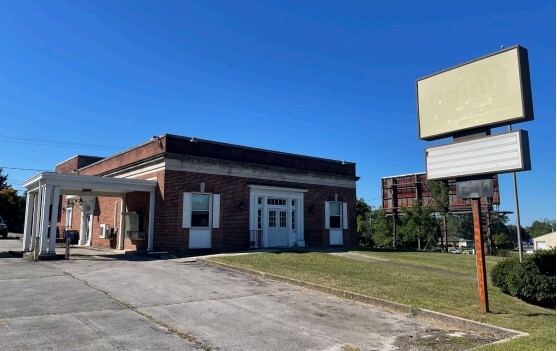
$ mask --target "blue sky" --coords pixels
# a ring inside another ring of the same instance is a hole
[[[425,171],[424,147],[449,141],[427,142],[418,140],[415,94],[415,79],[498,50],[502,46],[522,45],[529,50],[535,120],[513,127],[529,130],[533,170],[517,174],[523,226],[539,218],[555,218],[556,171],[555,8],[554,1],[435,1],[415,2],[335,1],[0,1],[0,166],[52,170],[54,165],[78,153],[105,156],[148,140],[151,136],[170,133],[269,149],[357,162],[358,195],[374,206],[380,205],[380,177]],[[501,210],[515,211],[511,175],[501,175]],[[21,182],[35,174],[31,171],[4,169],[13,185],[21,190]]]

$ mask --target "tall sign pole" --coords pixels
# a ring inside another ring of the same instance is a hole
[[[493,176],[502,173],[513,173],[517,219],[517,228],[520,255],[522,255],[515,171],[527,171],[531,169],[528,132],[522,130],[512,131],[511,124],[532,121],[534,117],[527,50],[519,46],[514,46],[422,78],[416,81],[419,135],[420,139],[430,141],[453,136],[453,142],[449,144],[425,148],[427,180],[440,180],[456,178],[457,198],[471,201],[473,213],[479,299],[482,312],[489,312],[485,258],[481,216],[481,198],[493,197]],[[509,132],[491,136],[491,129],[509,124]]]
[[[476,255],[476,259],[478,283],[478,290],[481,310],[485,313],[489,313],[489,307],[487,286],[486,267],[485,262],[484,243],[482,231],[481,208],[481,198],[474,198],[470,200],[471,202],[473,215],[474,229],[474,240]]]

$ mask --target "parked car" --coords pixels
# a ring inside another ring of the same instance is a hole
[[[0,234],[3,238],[7,238],[8,234],[8,230],[7,223],[5,223],[1,216],[0,219]]]

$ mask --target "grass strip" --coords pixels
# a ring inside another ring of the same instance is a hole
[[[404,267],[375,262],[361,261],[324,253],[306,252],[277,252],[240,256],[215,257],[211,260],[327,286],[439,312],[498,326],[528,332],[530,336],[501,344],[486,346],[485,350],[495,351],[508,350],[524,351],[541,350],[555,350],[555,311],[530,305],[500,292],[498,288],[489,285],[490,314],[481,314],[478,302],[476,281],[409,267]],[[410,263],[431,267],[449,269],[450,266],[456,272],[475,274],[475,269],[470,273],[470,263],[463,263],[457,260],[469,260],[462,255],[442,254],[431,259],[429,252]],[[392,260],[407,260],[407,253],[387,252],[381,258]],[[446,261],[443,267],[438,266]]]

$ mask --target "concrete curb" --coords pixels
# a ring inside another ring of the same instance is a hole
[[[426,320],[431,322],[476,332],[500,335],[504,338],[491,344],[504,342],[529,335],[528,333],[474,321],[442,313],[398,303],[340,289],[307,282],[272,274],[213,261],[202,258],[197,258],[196,262],[206,265],[223,268],[267,279],[293,285],[350,300],[370,305],[388,311],[401,314],[408,314],[420,319]]]

